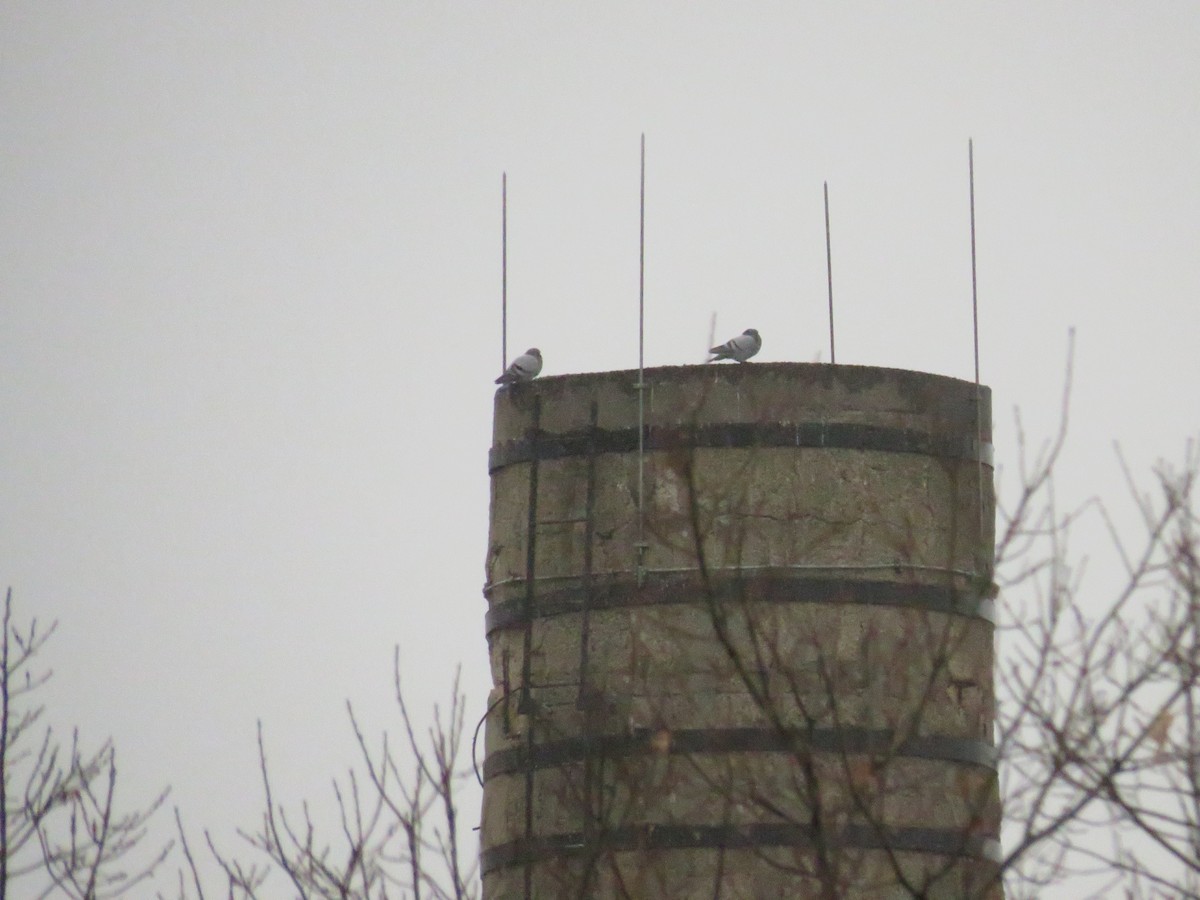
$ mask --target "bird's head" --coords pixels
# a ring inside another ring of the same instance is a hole
[[[751,328],[744,331],[743,334],[754,338],[759,340],[759,332],[755,329]]]
[[[538,348],[534,347],[527,350],[525,354],[538,358],[539,360],[542,358],[542,354]]]

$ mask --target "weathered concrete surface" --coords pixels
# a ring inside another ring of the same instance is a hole
[[[975,384],[928,373],[876,367],[795,363],[754,363],[746,365],[657,367],[646,370],[646,423],[651,426],[739,422],[805,422],[815,420],[921,427],[935,432],[975,429]],[[533,394],[542,398],[542,429],[552,432],[567,432],[589,427],[590,400],[599,402],[598,428],[616,429],[637,423],[637,370],[547,377],[517,388],[497,390],[493,444],[524,437]],[[984,441],[991,440],[990,389],[983,385],[982,424]]]
[[[488,635],[495,687],[484,740],[488,765],[482,827],[486,898],[532,897],[710,897],[719,877],[722,897],[819,897],[821,882],[849,898],[899,897],[897,867],[934,897],[1000,896],[979,856],[881,850],[837,843],[844,829],[923,829],[974,840],[998,834],[999,810],[993,769],[960,750],[990,745],[993,719],[992,628],[982,596],[990,585],[993,542],[992,471],[977,456],[809,446],[688,447],[686,435],[696,426],[847,424],[916,433],[964,446],[990,442],[990,392],[967,382],[901,370],[798,364],[647,369],[646,426],[679,429],[680,444],[645,454],[644,550],[638,575],[637,453],[570,455],[539,461],[533,582],[527,579],[530,461],[516,462],[494,470],[486,594],[495,620]],[[614,433],[637,425],[636,371],[543,379],[496,393],[495,446],[530,440],[535,399],[540,408],[540,437],[587,433],[594,402],[598,429]],[[608,847],[604,839],[653,826],[660,835],[692,827],[701,842],[724,827],[812,826],[817,836],[790,846],[656,846],[651,836],[637,846]],[[782,747],[722,750],[718,734],[791,735]],[[890,743],[838,752],[819,742],[864,733],[890,735]],[[647,735],[635,752],[603,750],[605,739]],[[557,744],[575,748],[552,760],[515,764]],[[695,750],[678,743],[691,734],[717,743]],[[535,847],[527,872],[518,851]]]
[[[698,449],[686,459],[670,453],[647,453],[644,476],[648,548],[645,564],[648,569],[696,568],[697,547],[693,516],[697,519],[705,558],[711,566],[890,564],[928,565],[981,572],[988,563],[978,539],[979,466],[966,460],[942,460],[910,454],[836,449],[747,448],[722,450]],[[582,575],[587,460],[579,457],[540,462],[538,506],[538,577]],[[603,454],[596,461],[597,494],[593,516],[596,538],[592,549],[594,574],[630,571],[629,552],[638,535],[636,454]],[[499,469],[492,479],[492,536],[486,574],[489,585],[524,576],[527,548],[529,463]],[[984,466],[985,490],[990,496],[990,469]],[[987,518],[984,547],[993,540]]]

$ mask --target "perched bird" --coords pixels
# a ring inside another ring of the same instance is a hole
[[[743,364],[760,351],[762,343],[758,330],[751,328],[722,345],[711,349],[710,353],[714,354],[712,361],[731,359]]]
[[[507,384],[532,380],[540,373],[543,364],[542,355],[538,348],[531,348],[514,360],[500,377],[495,380],[495,384]]]

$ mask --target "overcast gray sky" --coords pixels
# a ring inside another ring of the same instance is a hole
[[[1114,439],[1139,470],[1196,434],[1200,265],[1200,8],[1193,2],[458,3],[6,0],[0,14],[0,582],[13,585],[20,612],[62,622],[45,660],[57,670],[47,697],[58,725],[78,724],[92,743],[113,736],[129,801],[169,783],[188,823],[229,837],[260,809],[253,724],[261,716],[283,798],[327,797],[329,777],[355,760],[342,702],[353,698],[372,728],[389,724],[391,647],[397,642],[418,708],[444,696],[459,661],[476,719],[489,689],[482,624],[492,380],[499,373],[500,177],[509,173],[510,351],[540,346],[548,375],[637,365],[638,140],[647,135],[647,364],[700,362],[714,312],[721,338],[756,326],[764,360],[828,360],[821,182],[830,182],[839,361],[972,376],[967,138],[975,139],[983,380],[995,390],[998,462],[1012,469],[1014,406],[1035,438],[1055,424],[1069,328],[1078,330],[1073,426],[1060,489],[1069,497],[1119,491]]]

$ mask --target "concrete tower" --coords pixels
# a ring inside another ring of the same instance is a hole
[[[581,898],[994,898],[999,811],[993,742],[993,618],[990,597],[994,536],[989,389],[925,373],[868,367],[761,363],[646,369],[640,436],[637,371],[554,377],[502,389],[496,394],[486,620],[494,685],[487,720],[482,846],[484,897],[490,900]]]

